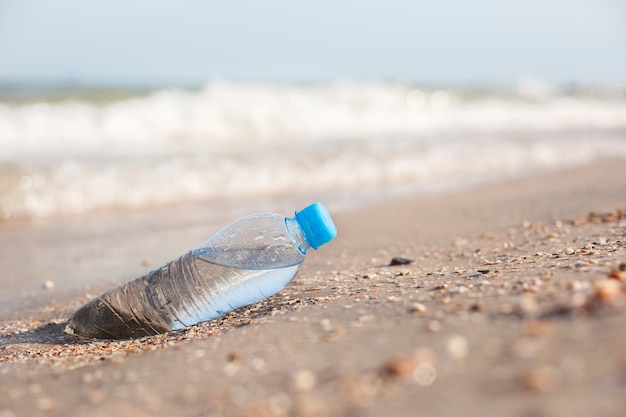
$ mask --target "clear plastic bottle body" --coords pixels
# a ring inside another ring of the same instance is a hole
[[[279,268],[301,263],[309,247],[296,221],[276,214],[257,214],[244,217],[225,227],[192,251],[194,255],[214,264],[233,268],[256,269]]]
[[[80,336],[100,338],[119,338],[138,337],[176,330],[219,317],[237,308],[257,302],[278,292],[292,280],[304,258],[309,246],[296,220],[275,214],[257,214],[245,217],[223,228],[203,244],[176,260],[144,276],[104,294],[79,309],[68,324],[66,331]]]

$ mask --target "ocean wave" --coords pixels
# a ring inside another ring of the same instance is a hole
[[[173,150],[188,149],[209,151],[246,148],[286,143],[319,141],[354,138],[375,139],[384,136],[410,136],[419,141],[424,135],[454,132],[496,132],[522,130],[553,131],[568,129],[626,129],[626,102],[623,98],[603,99],[566,95],[534,95],[523,88],[524,94],[510,95],[487,93],[476,99],[468,99],[464,91],[444,90],[428,91],[397,83],[337,83],[308,86],[213,82],[196,91],[174,90],[157,91],[142,97],[134,97],[103,104],[68,99],[54,102],[34,102],[20,105],[0,104],[0,139],[4,158],[26,154],[53,152],[166,152]]]
[[[335,83],[306,86],[213,82],[196,91],[166,90],[110,102],[66,100],[0,104],[0,219],[76,214],[112,207],[132,208],[194,200],[289,193],[340,192],[410,189],[420,191],[452,184],[492,181],[535,171],[583,164],[602,157],[626,157],[626,101],[622,96],[595,97],[530,90],[514,94],[488,92],[473,96],[464,91],[418,89],[401,83]]]

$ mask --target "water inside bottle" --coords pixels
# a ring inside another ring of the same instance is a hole
[[[165,318],[170,324],[172,330],[177,330],[185,328],[200,322],[207,321],[221,316],[233,310],[256,302],[275,294],[284,288],[294,278],[300,263],[269,269],[247,269],[226,267],[189,254],[182,259],[180,265],[182,272],[173,282],[168,304],[164,310]]]

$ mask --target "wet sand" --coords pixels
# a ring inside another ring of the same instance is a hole
[[[104,214],[84,220],[43,226],[38,242],[53,233],[76,254],[55,264],[54,287],[33,289],[26,294],[39,302],[3,315],[0,321],[0,417],[48,415],[61,416],[221,416],[411,416],[418,415],[623,416],[626,404],[626,176],[623,160],[496,185],[437,196],[391,202],[334,216],[340,234],[333,243],[309,255],[297,278],[281,293],[262,302],[184,331],[131,341],[82,341],[61,333],[65,322],[75,309],[112,283],[108,281],[64,282],[60,277],[98,268],[100,277],[131,278],[146,268],[159,265],[208,234],[195,225],[197,207],[181,208],[168,224],[164,212],[127,218],[123,225]],[[82,243],[95,235],[106,236],[106,243],[86,248]],[[14,229],[17,249],[27,249],[31,243],[19,245],[19,230]],[[136,245],[153,233],[158,234],[139,250]],[[159,247],[150,260],[142,251]]]

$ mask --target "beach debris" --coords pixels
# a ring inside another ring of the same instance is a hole
[[[188,328],[196,324],[216,319],[238,308],[254,304],[279,292],[295,277],[308,249],[316,249],[329,242],[336,236],[337,230],[327,210],[319,203],[314,203],[295,213],[294,218],[271,213],[258,213],[243,217],[221,229],[200,246],[159,268],[103,294],[84,305],[71,317],[65,329],[65,333],[85,338],[112,339],[140,338]]]
[[[390,262],[388,266],[408,265],[414,262],[414,260],[406,258],[400,257],[393,257]]]

